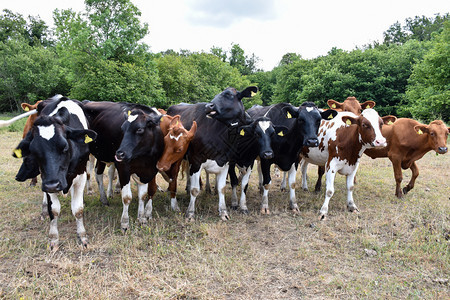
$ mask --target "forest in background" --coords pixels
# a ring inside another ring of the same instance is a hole
[[[384,40],[360,46],[351,51],[332,48],[327,55],[305,60],[298,53],[287,53],[281,57],[279,65],[269,71],[258,70],[258,57],[254,53],[248,54],[237,44],[231,44],[229,50],[212,46],[209,52],[174,51],[170,49],[159,53],[151,53],[149,46],[141,41],[149,32],[148,24],[139,22],[140,10],[129,0],[85,0],[85,11],[61,10],[56,8],[53,13],[55,28],[51,29],[40,17],[20,15],[5,8],[0,14],[0,112],[18,112],[22,102],[32,103],[56,94],[62,94],[80,100],[133,102],[163,108],[182,102],[191,103],[210,101],[217,93],[230,86],[240,89],[252,84],[259,87],[261,93],[244,104],[248,107],[254,104],[268,105],[273,103],[286,102],[298,105],[305,101],[312,101],[325,109],[328,98],[342,101],[351,95],[362,101],[373,100],[377,103],[375,108],[383,115],[393,114],[399,117],[411,117],[425,122],[435,119],[450,121],[450,25],[449,14],[429,16],[416,16],[391,25],[383,34]]]

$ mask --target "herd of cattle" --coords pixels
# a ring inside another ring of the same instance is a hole
[[[374,107],[376,102],[359,103],[355,97],[349,97],[342,103],[332,100],[328,101],[329,109],[318,109],[313,102],[305,102],[299,108],[285,102],[268,106],[254,106],[246,111],[241,100],[257,93],[258,89],[252,86],[240,91],[229,87],[208,103],[180,104],[169,107],[166,111],[138,104],[109,102],[77,101],[58,95],[30,106],[22,106],[28,113],[21,116],[29,116],[22,140],[13,152],[13,156],[24,159],[15,180],[23,181],[41,176],[43,196],[43,214],[50,216],[49,240],[51,249],[57,249],[59,239],[57,222],[60,211],[59,193],[71,192],[71,207],[77,223],[77,235],[83,246],[87,246],[87,237],[83,222],[83,195],[87,179],[86,167],[90,157],[96,157],[95,177],[99,185],[100,201],[106,205],[112,193],[112,182],[105,193],[103,185],[103,173],[107,164],[114,166],[118,174],[123,205],[121,227],[125,232],[129,227],[128,208],[132,198],[130,179],[136,181],[139,201],[137,219],[145,225],[152,216],[152,199],[157,189],[156,176],[159,171],[169,183],[172,210],[180,210],[176,199],[177,177],[183,162],[188,162],[188,182],[190,201],[186,214],[188,220],[194,219],[196,198],[200,191],[200,175],[202,170],[216,175],[216,188],[219,199],[219,215],[224,220],[229,219],[224,192],[228,174],[232,187],[231,208],[247,213],[246,196],[249,179],[255,160],[258,160],[259,184],[262,195],[261,214],[269,214],[269,188],[271,181],[270,171],[272,163],[287,174],[290,208],[295,212],[299,211],[295,191],[295,182],[298,165],[302,167],[302,188],[306,190],[306,169],[308,164],[318,165],[319,175],[315,190],[320,191],[322,174],[326,174],[325,200],[320,211],[320,219],[326,218],[329,201],[334,192],[334,179],[337,173],[347,176],[347,206],[350,211],[358,211],[352,196],[356,172],[363,153],[373,158],[388,157],[392,162],[396,183],[396,196],[400,198],[412,188],[419,173],[416,161],[431,149],[442,155],[447,152],[447,139],[450,129],[441,121],[437,120],[425,125],[414,120],[390,116],[380,117]],[[402,168],[412,170],[411,181],[401,190]],[[236,192],[237,181],[236,166],[240,170],[242,190],[239,201]],[[21,117],[17,117],[0,125],[7,125]]]

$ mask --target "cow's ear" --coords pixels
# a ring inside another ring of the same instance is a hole
[[[32,134],[31,130],[30,130],[25,137],[13,151],[13,157],[18,158],[20,158],[28,156],[30,154],[29,147],[30,143],[32,139]]]
[[[163,117],[162,115],[160,116],[150,116],[147,118],[146,127],[154,127],[159,125],[162,117]]]
[[[373,101],[369,100],[370,101],[367,101],[361,104],[362,109],[364,110],[365,109],[372,108],[377,104]]]
[[[197,125],[196,121],[193,121],[191,128],[188,133],[188,139],[191,140],[195,135],[197,129]]]
[[[31,110],[32,109],[32,105],[31,105],[27,103],[21,103],[21,106],[23,110],[27,112]]]
[[[382,121],[383,119],[383,124],[388,125],[390,125],[396,122],[397,119],[398,118],[392,115],[388,115],[388,116],[381,117]]]
[[[22,182],[28,179],[33,178],[39,175],[40,173],[39,166],[37,160],[34,155],[30,155],[25,157],[24,158],[22,164],[15,178],[17,181]]]
[[[327,109],[329,110],[326,110],[322,112],[320,112],[320,114],[322,118],[322,119],[329,120],[333,119],[338,113],[337,111],[332,109]]]
[[[282,113],[285,117],[286,118],[290,119],[291,118],[298,118],[299,114],[299,109],[291,105],[288,105],[282,108]]]
[[[166,115],[168,113],[163,109],[159,108],[157,109],[159,113],[160,112],[162,115]]]
[[[447,127],[449,134],[450,132],[450,127]]]
[[[275,134],[278,136],[282,137],[286,136],[287,132],[288,132],[288,128],[285,126],[278,125],[274,125],[273,127],[275,131]]]
[[[97,136],[97,134],[95,131],[87,129],[77,130],[79,129],[73,129],[69,127],[66,127],[66,132],[67,138],[76,142],[77,143],[82,143],[87,144],[95,140]]]
[[[425,125],[422,124],[414,126],[414,130],[419,134],[429,133],[428,126],[429,125]]]
[[[247,125],[239,127],[238,132],[239,130],[239,135],[242,137],[246,137],[250,136],[253,132],[254,131],[254,127],[251,125]]]
[[[338,101],[331,99],[330,98],[327,102],[328,106],[333,109],[342,109],[342,105],[344,104],[338,102]]]
[[[248,87],[242,91],[237,93],[237,96],[239,100],[240,100],[245,97],[252,97],[258,92],[258,88],[255,86],[252,86]]]
[[[355,118],[350,116],[344,116],[343,115],[342,120],[346,125],[358,124],[358,122],[359,118]]]
[[[60,108],[55,116],[55,119],[59,120],[62,124],[67,124],[69,122],[70,114],[67,108],[65,107],[61,107],[63,108]]]
[[[180,121],[180,115],[177,115],[175,116],[171,119],[169,127],[170,129],[176,127],[180,127],[180,125],[182,125]]]

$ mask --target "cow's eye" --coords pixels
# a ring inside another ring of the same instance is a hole
[[[142,135],[144,132],[144,128],[138,128],[136,132],[136,134]]]
[[[180,148],[175,151],[178,153],[179,153],[183,151],[183,148]]]
[[[430,133],[431,136],[435,136],[435,133],[433,132]]]

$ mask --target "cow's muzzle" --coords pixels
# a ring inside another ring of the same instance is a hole
[[[53,181],[49,182],[43,182],[42,185],[42,190],[45,192],[51,193],[55,193],[60,191],[64,189],[63,188],[62,185],[60,181]]]
[[[265,159],[272,159],[273,157],[273,152],[271,151],[266,151],[262,154],[262,158]]]
[[[117,162],[122,162],[125,158],[125,153],[122,151],[119,150],[117,151],[116,152],[115,158]]]
[[[319,145],[318,140],[317,138],[309,138],[311,139],[307,139],[304,144],[307,147],[317,147]]]
[[[445,154],[448,150],[448,148],[446,147],[438,147],[438,149],[437,153],[441,154]]]

